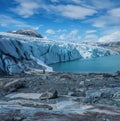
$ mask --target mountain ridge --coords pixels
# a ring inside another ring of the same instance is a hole
[[[27,30],[20,29],[22,30],[12,31],[8,31],[8,33],[18,34],[23,35],[31,36],[34,37],[43,38],[41,34],[40,34],[36,31],[32,29],[25,29]]]

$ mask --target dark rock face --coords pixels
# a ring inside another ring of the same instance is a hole
[[[58,93],[56,89],[53,94],[52,99],[58,98]]]
[[[42,35],[41,35],[37,32],[34,30],[18,30],[16,31],[8,31],[8,33],[18,34],[31,36],[34,37],[43,38]]]

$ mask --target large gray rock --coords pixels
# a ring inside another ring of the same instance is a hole
[[[22,30],[12,31],[8,31],[8,33],[18,34],[31,36],[34,37],[43,38],[39,33],[34,30],[30,29],[25,29],[27,30]]]
[[[4,86],[4,90],[8,92],[11,92],[16,90],[20,88],[23,88],[24,87],[24,83],[23,80],[17,80],[19,79],[15,80],[11,82],[9,82]]]
[[[48,92],[42,93],[40,97],[41,100],[50,99],[58,98],[58,92],[56,90],[54,93]]]
[[[68,95],[72,96],[81,97],[85,97],[86,95],[85,89],[78,89],[74,91],[68,93]]]

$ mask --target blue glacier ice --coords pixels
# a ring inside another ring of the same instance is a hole
[[[44,69],[48,71],[52,71],[52,68],[47,65],[59,62],[72,61],[72,60],[90,58],[95,57],[106,56],[116,54],[116,52],[101,47],[90,45],[83,43],[80,44],[71,42],[58,41],[46,40],[48,39],[34,37],[23,35],[16,34],[10,33],[0,32],[0,73],[3,73],[12,74],[24,72],[28,70],[33,70],[35,69],[42,70]]]

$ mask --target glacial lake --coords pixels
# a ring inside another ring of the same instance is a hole
[[[112,72],[110,73],[120,70],[120,55],[113,55],[115,56],[110,56],[100,57],[88,59],[82,59],[74,61],[68,62],[58,63],[50,65],[52,68],[53,66],[53,70],[59,72],[84,72],[82,73],[86,72],[84,73],[91,72]]]

